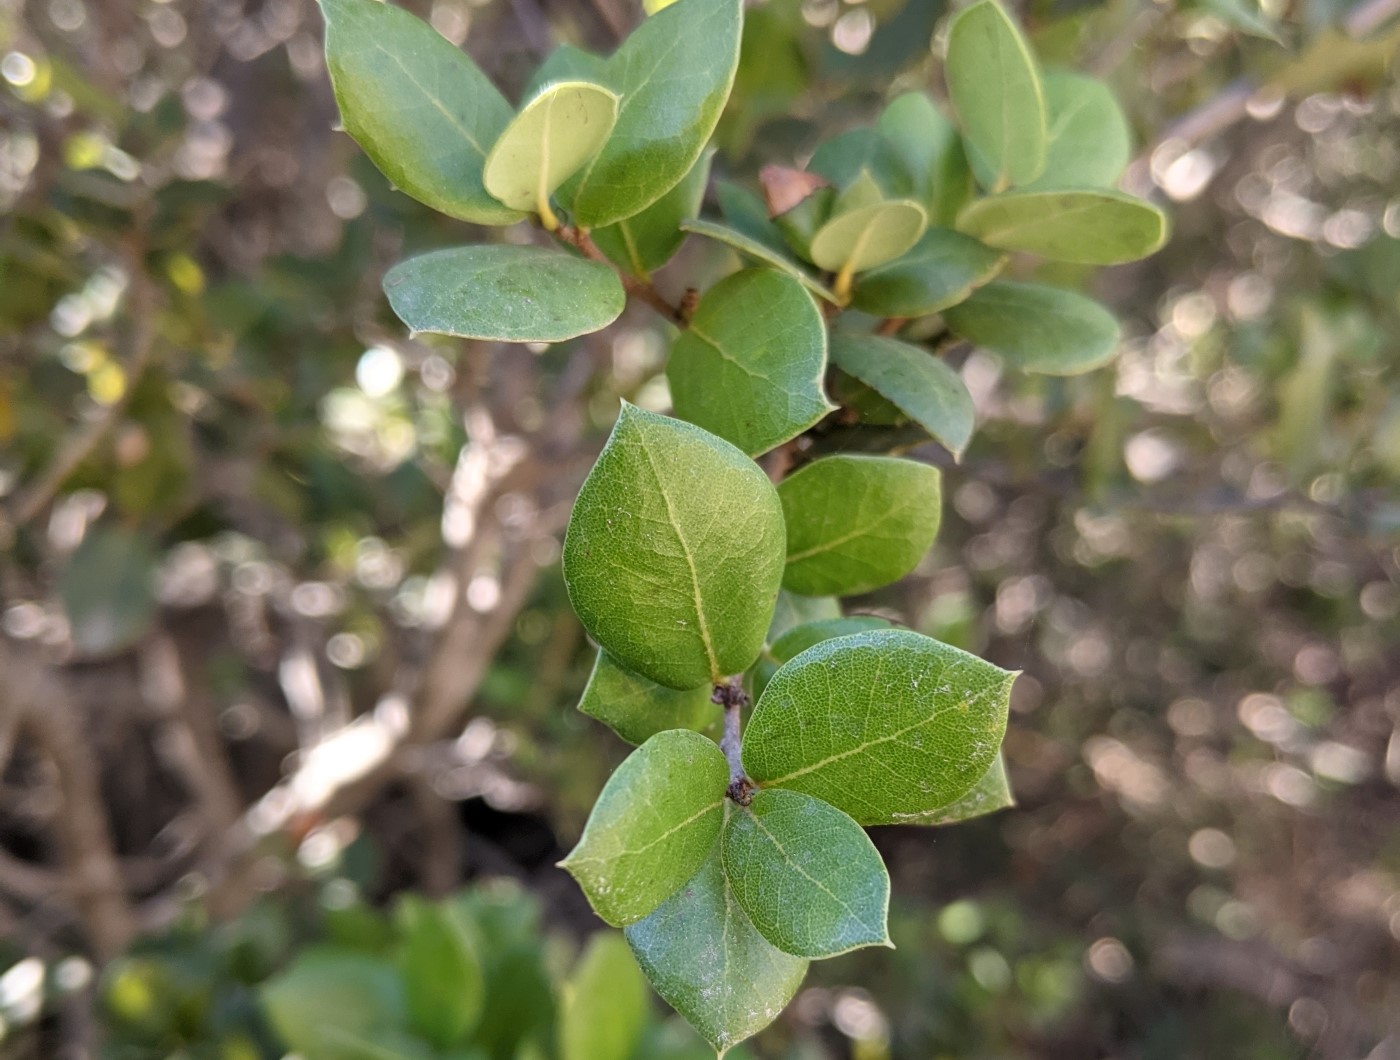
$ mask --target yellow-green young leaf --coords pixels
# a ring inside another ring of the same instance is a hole
[[[960,375],[945,363],[924,350],[889,338],[867,335],[836,334],[832,336],[830,350],[832,363],[874,390],[958,456],[969,442],[974,426],[974,411],[971,397]]]
[[[811,243],[811,260],[821,268],[833,271],[859,272],[898,258],[916,244],[927,227],[927,213],[921,205],[910,200],[896,200],[871,205],[840,214],[827,221],[817,232]]]
[[[472,924],[450,906],[430,904],[414,896],[403,896],[395,911],[401,941],[399,961],[406,994],[409,1021],[413,1030],[437,1048],[445,1049],[464,1040],[481,1017],[485,992],[484,975]]]
[[[781,1012],[799,988],[810,962],[777,950],[754,927],[735,898],[723,872],[718,844],[693,878],[649,916],[624,932],[641,968],[657,992],[723,1057],[733,1046],[768,1026]]]
[[[618,95],[596,84],[577,80],[554,83],[543,88],[519,113],[497,139],[486,160],[484,170],[484,185],[493,196],[512,209],[552,216],[548,200],[555,190],[597,154],[609,137],[617,117]]]
[[[478,224],[510,224],[522,217],[493,198],[482,183],[486,153],[512,118],[512,108],[471,59],[427,24],[399,7],[376,0],[320,0],[326,23],[325,45],[327,65],[345,128],[394,186],[441,213]]]
[[[578,707],[579,711],[609,726],[623,739],[635,745],[664,730],[684,728],[703,732],[713,727],[721,718],[720,710],[711,700],[712,685],[707,682],[694,689],[678,690],[665,687],[625,669],[604,652],[600,651]]]
[[[513,342],[556,342],[600,330],[619,316],[625,304],[625,292],[612,268],[551,248],[509,245],[478,245],[433,252],[403,261],[387,272],[383,286],[394,312],[414,333],[429,332],[479,339]]]
[[[1165,214],[1152,204],[1122,193],[1105,189],[1012,192],[977,200],[964,209],[957,220],[958,229],[993,247],[1033,253],[1056,260],[1081,264],[1108,265],[1134,261],[1155,252],[1166,240],[1168,229]]]
[[[945,72],[949,95],[960,117],[969,161],[982,187],[995,192],[1036,180],[1045,169],[1047,144],[1047,120],[1045,99],[1037,65],[1024,37],[996,0],[980,0],[954,17],[949,33]]]
[[[1014,806],[1015,802],[1006,769],[1003,755],[999,752],[992,764],[967,794],[943,807],[903,819],[900,823],[934,826],[958,823],[994,813]]]
[[[940,474],[936,468],[911,460],[882,456],[838,455],[817,460],[785,479],[778,488],[787,529],[787,561],[783,579],[784,588],[805,595],[848,595],[870,591],[895,581],[912,571],[928,550],[936,535],[941,515]]]
[[[685,237],[682,223],[698,215],[708,180],[713,151],[706,151],[681,182],[645,210],[614,225],[595,230],[592,235],[597,246],[613,261],[635,276],[645,279],[655,270],[666,264],[679,248]]]
[[[833,214],[839,214],[879,203],[885,199],[885,193],[868,169],[862,169],[854,181],[842,191],[835,201],[832,210]]]
[[[806,622],[788,629],[773,641],[755,666],[752,675],[752,694],[757,697],[780,666],[816,643],[836,637],[872,629],[890,628],[891,622],[878,616],[857,615],[845,617],[828,617]],[[817,601],[829,598],[806,598],[798,597],[793,599]]]
[[[672,688],[687,689],[745,671],[761,651],[782,576],[784,541],[782,508],[767,476],[736,447],[691,424],[624,405],[613,433],[581,489],[570,520],[563,549],[564,578],[573,607],[592,638],[625,668]]]
[[[1048,146],[1045,170],[1039,179],[1026,186],[1025,190],[1108,187],[1116,183],[1130,160],[1131,138],[1127,121],[1110,88],[1097,79],[1069,71],[1053,71],[1043,78],[1048,117]]]
[[[848,815],[823,801],[800,792],[775,789],[756,792],[749,807],[734,807],[726,816],[721,842],[723,866],[735,896],[758,932],[781,951],[810,958],[826,958],[870,945],[890,945],[887,924],[890,883],[884,864],[867,835]]]
[[[666,368],[676,414],[730,442],[754,457],[802,433],[834,409],[822,390],[827,355],[826,327],[812,296],[790,275],[771,269],[750,269],[731,275],[713,287],[702,297],[687,329],[675,340]]]
[[[858,278],[851,299],[852,307],[876,316],[893,317],[917,317],[936,313],[965,299],[976,288],[990,281],[1003,267],[1007,255],[961,233],[941,228],[932,228],[927,231],[915,246],[901,257],[864,273]]]
[[[612,775],[596,802],[578,844],[560,865],[574,876],[600,918],[617,928],[644,918],[694,874],[709,853],[720,830],[728,776],[726,759],[714,742],[689,730],[671,730],[656,734],[632,753]]]
[[[783,666],[767,686],[751,718],[743,742],[743,762],[749,776],[763,786],[801,791],[835,805],[863,825],[896,823],[952,803],[970,791],[991,765],[1004,736],[1011,686],[1016,676],[968,653],[906,630],[877,630],[832,639],[815,645]]]
[[[742,17],[741,0],[679,0],[644,21],[608,61],[603,81],[621,95],[618,118],[608,143],[581,174],[571,204],[575,222],[589,228],[604,227],[641,212],[682,180],[696,162],[714,130],[730,90],[738,63]]]
[[[973,188],[972,177],[960,137],[952,124],[923,92],[910,92],[896,98],[882,111],[877,127],[902,162],[911,179],[911,197],[925,204],[931,225],[950,225],[961,208],[971,196]]]
[[[725,244],[744,256],[782,271],[796,279],[807,289],[828,302],[836,305],[840,301],[833,292],[783,252],[742,232],[724,225],[696,218],[680,225],[684,231],[695,233]]]
[[[560,1060],[632,1060],[650,1017],[649,997],[645,981],[623,936],[611,932],[596,933],[563,988],[558,1037]]]
[[[952,333],[1002,356],[1013,366],[1021,370],[1052,375],[1071,375],[1090,371],[1108,362],[1115,354],[1122,329],[1117,320],[1101,304],[1076,292],[1035,284],[997,281],[982,288],[966,301],[945,311],[944,317]]]

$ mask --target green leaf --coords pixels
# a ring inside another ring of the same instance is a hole
[[[893,317],[916,317],[937,313],[963,300],[976,288],[990,281],[1004,266],[1006,255],[962,234],[946,229],[934,228],[928,230],[913,248],[901,257],[862,274],[855,285],[851,301],[852,307],[876,316]]]
[[[949,33],[945,72],[949,94],[962,122],[964,140],[972,169],[983,187],[994,192],[1033,181],[1045,170],[1047,143],[1047,119],[1044,95],[1037,65],[1021,32],[995,0],[980,0],[954,17]]]
[[[752,694],[757,697],[780,666],[813,645],[822,641],[872,629],[890,628],[891,622],[877,616],[863,615],[840,617],[824,618],[794,626],[774,640],[754,668],[752,682]],[[807,598],[797,597],[793,599],[816,601],[828,598]]]
[[[546,58],[531,77],[524,90],[522,98],[532,98],[543,88],[558,81],[586,81],[606,86],[607,64],[603,58],[568,44],[559,44]]]
[[[1056,260],[1082,264],[1108,265],[1137,260],[1154,252],[1164,244],[1168,232],[1166,216],[1154,205],[1116,191],[1101,189],[1006,193],[977,200],[964,209],[957,220],[957,228],[989,245],[1008,250],[1025,251]]]
[[[403,985],[392,966],[351,951],[323,947],[306,950],[291,966],[259,987],[260,1002],[277,1037],[291,1051],[310,1057],[338,1058],[344,1055],[334,1044],[336,1032],[365,1038],[401,1026],[406,1014]]]
[[[603,148],[617,119],[618,95],[596,84],[576,80],[549,84],[527,103],[497,139],[485,162],[483,178],[487,191],[512,209],[553,217],[548,200],[559,187]]]
[[[649,997],[645,981],[623,937],[610,931],[595,934],[563,989],[559,1030],[559,1060],[629,1060],[634,1055],[650,1016]]]
[[[917,243],[927,226],[927,214],[922,206],[910,200],[896,200],[876,204],[837,215],[826,222],[817,232],[811,243],[811,260],[820,267],[832,271],[859,272],[897,258]]]
[[[618,317],[625,305],[625,292],[612,268],[551,248],[509,245],[480,245],[436,251],[400,262],[385,275],[383,287],[395,312],[414,333],[427,332],[506,342],[556,342],[600,330]]]
[[[613,433],[582,488],[572,514],[563,549],[564,576],[572,605],[592,638],[625,668],[672,688],[692,688],[745,671],[761,651],[782,576],[784,531],[781,505],[767,476],[737,448],[698,427],[624,404]]]
[[[789,252],[782,232],[772,221],[765,203],[760,197],[742,186],[723,180],[715,180],[715,193],[722,214],[729,228],[747,237],[751,241],[764,245],[786,257]]]
[[[854,181],[842,191],[836,200],[832,209],[832,214],[838,214],[880,203],[886,198],[884,191],[869,171],[863,169]]]
[[[1099,80],[1070,71],[1054,71],[1045,76],[1044,83],[1048,120],[1048,144],[1046,166],[1040,178],[1026,186],[1026,190],[1109,187],[1117,182],[1131,158],[1131,137],[1127,121],[1111,89]]]
[[[616,928],[642,919],[679,888],[703,863],[720,831],[729,776],[725,757],[713,741],[688,730],[670,730],[651,737],[618,767],[597,799],[579,842],[560,865],[573,875],[600,917]]]
[[[327,66],[345,128],[394,186],[439,212],[473,223],[504,225],[522,217],[493,198],[483,184],[483,169],[488,150],[512,119],[512,108],[472,60],[428,25],[400,7],[374,0],[320,0],[326,24],[325,42]]]
[[[694,218],[699,212],[708,180],[713,151],[706,151],[683,180],[649,207],[634,216],[592,233],[596,245],[613,261],[637,277],[646,279],[674,256],[686,236],[681,222]]]
[[[940,519],[940,474],[936,468],[911,460],[880,456],[838,455],[817,460],[785,479],[778,487],[787,528],[787,563],[783,578],[784,588],[806,595],[849,595],[869,591],[895,581],[912,571],[927,552],[936,535]]]
[[[910,197],[922,202],[928,211],[930,224],[942,226],[951,225],[959,211],[973,193],[972,178],[961,140],[954,126],[923,92],[910,92],[898,97],[887,106],[878,120],[878,128],[904,166],[911,179]]]
[[[708,682],[694,689],[678,691],[661,685],[625,669],[604,652],[600,651],[578,707],[581,712],[609,726],[623,739],[635,745],[664,730],[681,728],[702,731],[712,727],[720,718],[720,710],[710,701],[712,687]]]
[[[834,597],[810,597],[797,595],[784,590],[779,593],[777,604],[768,634],[769,643],[774,642],[790,630],[802,624],[841,618],[840,602]]]
[[[448,907],[430,904],[410,894],[401,898],[395,912],[401,940],[400,961],[411,1028],[436,1047],[442,1050],[463,1041],[481,1018],[485,992],[484,974],[470,924]]]
[[[641,968],[658,993],[710,1043],[722,1058],[733,1046],[771,1024],[795,994],[807,970],[809,961],[778,951],[754,927],[735,898],[721,865],[718,843],[694,877],[649,916],[624,932]]]
[[[849,189],[858,183],[863,173],[883,193],[878,197],[912,197],[914,182],[896,147],[874,127],[852,129],[827,140],[818,147],[806,167],[808,171],[824,178],[837,188]]]
[[[770,681],[752,715],[743,742],[743,762],[748,775],[763,786],[798,790],[831,803],[864,825],[899,823],[948,805],[970,791],[992,764],[1005,730],[1011,684],[1016,676],[965,652],[908,630],[875,630],[818,643],[783,666]]]
[[[666,370],[676,414],[736,445],[751,456],[757,456],[802,433],[835,408],[824,395],[822,384],[826,368],[827,338],[824,321],[811,295],[790,275],[771,269],[749,269],[729,276],[710,289],[700,301],[687,328],[674,342]]]
[[[1055,375],[1070,375],[1090,371],[1108,362],[1115,355],[1121,331],[1119,323],[1104,306],[1078,293],[1042,285],[999,281],[982,288],[966,301],[945,311],[944,316],[949,328],[959,336],[1005,357],[1009,363],[1020,370]]]
[[[830,350],[832,363],[871,388],[926,430],[957,457],[965,450],[974,429],[974,411],[971,397],[960,375],[944,362],[922,349],[888,338],[867,335],[833,334]]]
[[[131,646],[145,635],[156,615],[155,582],[156,556],[151,538],[136,531],[114,526],[101,526],[90,529],[70,556],[59,578],[59,591],[75,647],[85,656],[106,656]]]
[[[743,255],[784,272],[796,279],[807,289],[830,303],[836,304],[840,301],[833,292],[788,256],[785,251],[776,250],[766,242],[761,242],[744,233],[721,224],[695,218],[682,224],[681,228],[685,231],[705,236],[729,246]]]
[[[715,128],[733,82],[738,62],[742,17],[742,0],[680,0],[642,23],[609,60],[603,82],[622,95],[617,122],[605,147],[584,171],[572,200],[575,223],[590,228],[604,227],[641,212],[680,182],[695,164]]]
[[[783,952],[810,958],[826,958],[866,946],[890,944],[887,927],[890,881],[883,862],[867,835],[849,816],[821,800],[799,792],[776,789],[756,792],[749,807],[735,807],[726,816],[721,843],[723,869],[737,900],[761,935]]]
[[[967,794],[943,807],[904,820],[900,823],[931,826],[958,823],[997,812],[1015,806],[1015,799],[1010,787],[1003,754],[999,752],[988,769]]]

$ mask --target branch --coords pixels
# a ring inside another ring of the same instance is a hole
[[[751,803],[754,784],[746,774],[742,762],[741,710],[749,704],[749,698],[742,685],[742,678],[735,676],[715,686],[711,696],[712,702],[724,707],[724,730],[720,745],[729,765],[730,783],[725,795],[740,805],[746,806]]]
[[[560,239],[579,250],[583,255],[591,260],[604,264],[615,271],[628,294],[644,302],[667,320],[682,328],[688,327],[688,318],[682,307],[674,305],[662,296],[652,285],[618,269],[616,265],[602,253],[586,230],[576,226],[566,225],[554,230],[554,234]]]
[[[0,689],[0,708],[18,715],[20,728],[30,733],[54,767],[62,808],[54,818],[68,889],[95,955],[104,960],[123,952],[135,933],[136,921],[126,893],[94,766],[97,758],[87,740],[67,685],[53,671],[33,658],[32,652],[17,651],[0,639],[0,671],[6,678]]]

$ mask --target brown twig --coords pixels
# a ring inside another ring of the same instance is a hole
[[[645,303],[670,322],[682,328],[689,326],[687,316],[682,306],[673,305],[650,284],[618,269],[600,250],[587,231],[576,226],[565,225],[556,229],[554,233],[558,238],[579,250],[586,257],[614,269],[628,294]]]
[[[754,785],[744,770],[741,753],[742,745],[741,711],[749,702],[749,698],[743,687],[741,677],[735,676],[715,685],[711,697],[712,701],[724,708],[724,727],[720,745],[729,765],[730,781],[726,793],[729,798],[740,805],[746,806],[751,803]]]

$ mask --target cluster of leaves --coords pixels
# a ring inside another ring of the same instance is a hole
[[[436,902],[405,895],[388,914],[347,895],[347,879],[327,880],[317,897],[289,906],[267,901],[212,933],[190,925],[118,961],[104,975],[102,990],[112,1056],[196,1055],[187,1050],[214,1047],[231,1060],[257,1060],[290,1052],[318,1060],[361,1060],[392,1057],[401,1060],[626,1060],[638,1056],[668,1060],[702,1060],[708,1050],[678,1018],[657,1019],[640,971],[619,934],[600,932],[575,960],[562,940],[545,932],[536,900],[512,885],[477,887]]]
[[[896,99],[877,124],[825,143],[806,170],[766,170],[763,201],[733,185],[719,192],[728,225],[696,220],[711,161],[706,149],[736,73],[743,17],[738,1],[680,0],[651,16],[607,61],[564,47],[545,61],[517,114],[463,54],[404,11],[367,0],[325,0],[328,63],[347,130],[399,188],[453,217],[504,226],[531,216],[559,245],[487,244],[437,251],[396,265],[383,283],[393,309],[413,331],[501,341],[560,342],[607,326],[635,292],[680,326],[666,369],[677,419],[626,405],[575,506],[562,554],[571,603],[601,651],[582,708],[640,746],[608,781],[566,866],[605,921],[622,928],[653,985],[721,1052],[767,1025],[794,995],[809,961],[887,943],[888,876],[862,825],[954,822],[1010,803],[999,752],[1014,674],[920,634],[841,616],[836,598],[871,591],[910,574],[931,545],[939,523],[940,475],[934,467],[888,456],[827,455],[773,483],[753,459],[800,437],[837,409],[824,390],[830,364],[846,374],[845,403],[858,420],[911,420],[958,454],[973,433],[972,400],[957,374],[923,348],[889,336],[941,313],[947,329],[1028,369],[1064,374],[1099,366],[1115,351],[1119,328],[1108,311],[1074,292],[995,280],[1015,250],[1080,265],[1117,264],[1153,252],[1165,238],[1165,219],[1155,207],[1108,189],[1127,161],[1127,127],[1105,87],[1075,75],[1044,81],[1021,34],[994,0],[982,0],[953,19],[945,72],[960,131],[921,93]],[[758,262],[672,309],[650,284],[650,273],[673,256],[688,230],[718,239]],[[782,590],[818,619],[774,631]],[[704,734],[716,719],[711,701],[726,708],[721,744]],[[759,697],[741,740],[740,712],[752,692]]]

